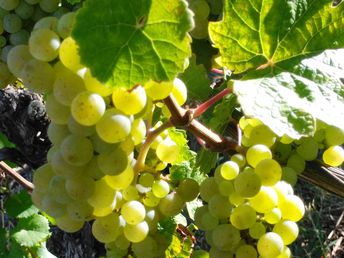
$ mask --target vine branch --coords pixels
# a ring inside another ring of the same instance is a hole
[[[34,188],[34,185],[23,177],[17,172],[7,165],[5,162],[1,161],[0,162],[0,170],[11,177],[17,182],[30,192],[32,192]]]

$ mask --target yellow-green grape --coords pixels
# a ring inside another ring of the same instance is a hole
[[[282,239],[284,243],[284,245],[288,245],[295,241],[298,235],[299,231],[299,229],[297,225],[294,221],[286,220],[285,220],[278,222],[273,228],[273,232],[277,233]]]
[[[75,135],[77,135],[85,137],[92,136],[95,132],[95,127],[93,126],[86,126],[82,125],[76,121],[73,117],[74,116],[70,116],[68,120],[68,124],[67,125],[70,132],[71,133]],[[93,144],[93,141],[92,142]]]
[[[304,170],[306,165],[305,161],[299,154],[295,153],[290,156],[287,162],[287,166],[292,168],[298,174],[302,173]]]
[[[163,198],[169,193],[170,189],[170,188],[169,184],[165,181],[161,179],[154,181],[154,182],[152,186],[152,191],[155,196],[159,198]]]
[[[112,99],[114,104],[116,108],[125,114],[130,115],[136,114],[142,111],[146,104],[147,100],[146,92],[142,86],[138,86],[128,91],[127,89],[123,88],[116,88],[113,93],[112,95]]]
[[[72,200],[67,193],[65,187],[65,181],[66,181],[63,177],[56,175],[51,178],[51,179],[48,186],[48,192],[56,201],[60,203],[65,204],[69,203]]]
[[[246,159],[244,155],[238,153],[231,156],[231,161],[233,161],[241,168],[245,166],[246,164]]]
[[[47,155],[47,162],[50,163],[54,154],[59,151],[59,147],[58,145],[54,145],[48,150]]]
[[[136,145],[141,144],[145,138],[146,134],[146,126],[145,122],[141,119],[137,119],[133,121],[131,131],[130,133],[132,137],[135,146]]]
[[[126,139],[119,143],[119,147],[124,151],[126,152],[129,157],[130,160],[132,160],[133,156],[134,149],[135,147],[132,137],[128,136]]]
[[[51,122],[48,127],[47,132],[49,139],[53,144],[54,145],[60,145],[66,136],[67,137],[70,133],[67,126],[66,125],[62,125]]]
[[[248,163],[249,164],[253,167],[257,167],[255,166],[261,161],[265,159],[270,159],[272,158],[272,154],[270,150],[267,146],[260,144],[256,145],[255,145],[249,148],[246,154],[246,159]]]
[[[230,203],[236,206],[238,206],[244,203],[245,201],[244,197],[242,197],[238,192],[234,192],[229,195],[228,199]]]
[[[297,183],[298,176],[294,169],[287,167],[283,167],[282,170],[282,175],[281,180],[282,180],[288,183],[293,186]]]
[[[230,216],[230,221],[233,226],[240,230],[247,229],[251,227],[255,224],[256,220],[256,212],[251,206],[244,204],[245,205],[240,205],[232,210],[232,212]]]
[[[304,160],[309,161],[314,160],[317,158],[318,152],[319,147],[317,141],[310,137],[308,138],[301,139],[301,143],[297,148],[296,150],[297,152]]]
[[[13,10],[19,5],[20,1],[21,0],[0,0],[0,7],[5,10],[9,11]]]
[[[268,232],[259,238],[257,245],[257,247],[259,255],[265,258],[275,258],[283,252],[284,248],[284,244],[282,238],[277,234],[273,232]]]
[[[257,258],[258,255],[256,250],[252,245],[248,245],[247,244],[239,246],[235,253],[235,257],[238,258]]]
[[[290,220],[296,222],[300,220],[303,216],[305,212],[305,208],[303,203],[301,199],[297,196],[293,195],[289,195],[285,197],[285,199],[278,203],[278,207],[281,211],[282,215],[282,218],[286,220]]]
[[[184,83],[184,82],[177,78],[175,78],[173,82],[172,94],[175,98],[176,99],[178,104],[181,105],[182,105],[186,102],[187,98],[187,89],[185,84]]]
[[[65,215],[61,217],[55,218],[55,222],[58,227],[64,231],[69,233],[73,233],[78,231],[83,227],[84,223],[84,222],[79,220],[75,220],[71,218],[66,214]]]
[[[138,200],[140,197],[140,196],[136,187],[132,185],[128,186],[128,188],[124,189],[122,193],[123,197],[126,201]]]
[[[151,187],[153,185],[154,181],[154,176],[152,174],[148,173],[142,173],[139,178],[139,184],[140,184],[145,187]]]
[[[157,197],[150,191],[148,192],[147,192],[142,200],[142,202],[143,202],[145,206],[150,207],[155,207],[159,205],[161,199]]]
[[[164,162],[169,163],[173,163],[177,160],[180,149],[178,145],[172,140],[168,137],[166,139],[159,143],[159,144],[156,150],[156,154],[159,159]]]
[[[325,128],[325,136],[326,144],[330,146],[331,145],[342,145],[344,142],[344,131],[341,129],[337,127],[333,126],[329,126]]]
[[[86,221],[93,219],[93,215],[92,217],[93,211],[93,207],[86,201],[75,201],[67,204],[67,212],[69,217],[75,220]]]
[[[110,215],[96,219],[92,225],[92,233],[95,238],[100,242],[104,243],[108,243],[116,240],[116,239],[120,234],[123,227],[119,215],[116,213],[111,213]]]
[[[278,142],[274,145],[273,150],[273,155],[276,160],[281,163],[286,163],[292,151],[292,145],[290,144],[284,144],[280,142]]]
[[[36,92],[41,93],[48,93],[52,90],[55,77],[55,72],[49,63],[48,63],[34,59],[32,59],[24,65],[20,74],[20,78],[23,80],[23,84],[30,89]]]
[[[200,188],[200,195],[202,199],[203,200],[207,202],[209,201],[212,196],[218,193],[218,187],[216,182],[214,178],[212,177],[208,177],[210,178],[207,178],[201,183]]]
[[[94,190],[92,196],[87,200],[89,204],[95,208],[104,208],[114,206],[113,202],[115,201],[116,190],[111,187],[105,179],[106,178],[102,178],[97,181],[95,181],[94,188]]]
[[[139,223],[144,220],[146,212],[144,205],[140,202],[135,200],[134,200],[124,203],[121,209],[121,214],[127,224],[134,225],[138,224]]]
[[[124,228],[124,234],[127,239],[131,242],[136,243],[143,241],[147,236],[149,231],[149,227],[146,221],[143,221],[135,225],[126,224]]]
[[[9,83],[14,82],[15,82],[16,78],[13,75],[9,70],[6,64],[0,61],[0,88],[2,88],[6,87]]]
[[[239,242],[241,238],[240,235],[240,231],[233,226],[229,224],[221,224],[216,227],[212,232],[212,239],[216,248],[223,251],[231,251]]]
[[[279,258],[291,258],[292,256],[292,254],[290,250],[287,246],[285,246],[283,252],[278,256],[276,257]]]
[[[325,163],[330,166],[340,166],[344,161],[344,151],[342,147],[340,146],[332,146],[330,147],[324,151],[322,158]]]
[[[215,194],[215,195],[211,197],[208,203],[209,211],[212,215],[220,219],[228,218],[230,216],[231,212],[232,205],[228,202],[228,198],[225,197],[219,194]]]
[[[231,180],[235,178],[239,173],[240,168],[239,167],[237,163],[233,161],[227,161],[221,165],[220,169],[222,177],[227,180]]]
[[[85,165],[87,163],[92,159],[93,155],[93,149],[92,142],[87,138],[75,135],[69,135],[61,144],[61,153],[63,157],[66,162],[72,165],[79,166]]]
[[[200,206],[196,208],[194,216],[194,222],[197,227],[202,228],[203,228],[202,219],[205,214],[209,212],[208,207],[208,205],[203,205],[205,206]]]
[[[201,220],[200,229],[205,230],[207,231],[212,230],[217,226],[219,225],[219,221],[218,217],[217,217],[213,215],[208,211],[203,214]]]
[[[71,106],[71,112],[75,120],[82,125],[87,126],[95,125],[102,117],[106,110],[106,106],[103,98],[99,95],[95,93],[85,91],[78,94],[73,100]]]
[[[195,17],[206,19],[208,18],[210,11],[210,9],[208,3],[204,0],[189,0],[189,7],[193,12]]]
[[[94,156],[90,162],[86,164],[85,168],[84,169],[84,173],[83,171],[84,176],[88,176],[94,179],[94,180],[98,180],[105,176],[103,172],[100,169],[98,165],[97,158],[97,156]]]
[[[57,10],[60,3],[60,1],[58,0],[41,0],[39,3],[40,8],[45,12],[50,13],[51,13]]]
[[[278,207],[274,208],[270,211],[266,213],[265,213],[263,218],[267,223],[271,224],[275,224],[279,222],[281,220],[282,216],[281,212]]]
[[[66,191],[71,198],[75,200],[85,200],[92,196],[95,186],[95,182],[92,178],[84,176],[82,177],[66,179],[65,185]]]
[[[262,222],[255,222],[249,229],[249,235],[254,239],[258,239],[263,235],[266,233],[266,228]]]
[[[159,209],[161,213],[167,217],[177,215],[182,209],[184,205],[184,201],[183,200],[178,193],[174,192],[172,192],[170,193],[162,199],[160,200],[159,205]]]
[[[27,63],[33,58],[31,54],[27,45],[18,45],[14,47],[8,52],[7,61],[8,69],[17,77],[21,77],[21,72],[26,63]]]
[[[49,62],[55,59],[58,55],[59,54],[60,40],[59,36],[53,31],[48,29],[37,29],[32,31],[28,43],[30,52],[32,56],[39,60],[47,62]]]
[[[132,249],[135,255],[135,257],[140,258],[152,257],[156,257],[156,254],[158,250],[158,246],[157,243],[153,237],[147,236],[144,240],[138,243],[133,243],[132,245]]]
[[[146,92],[147,96],[154,100],[161,100],[165,98],[171,93],[173,86],[173,81],[165,82],[156,82],[152,80],[150,80],[144,85]]]
[[[266,213],[271,211],[278,203],[278,196],[274,189],[271,187],[262,186],[260,190],[257,195],[256,195],[250,199],[249,200],[250,205],[258,212],[261,213]]]
[[[40,208],[45,212],[51,216],[56,217],[58,217],[63,216],[66,211],[66,209],[65,205],[58,202],[55,199],[48,195],[47,195],[43,197]]]
[[[66,37],[62,42],[59,49],[59,58],[63,64],[64,65],[69,69],[75,72],[83,68],[78,51],[78,47],[75,41],[72,37]]]
[[[51,165],[56,175],[59,175],[65,178],[65,179],[78,177],[82,176],[83,173],[85,169],[85,166],[75,166],[70,164],[65,161],[62,155],[60,150],[59,150],[54,153],[54,154],[51,161]]]
[[[49,117],[54,123],[64,125],[68,123],[68,121],[70,114],[70,109],[66,106],[62,105],[61,103],[56,100],[53,94],[48,94],[46,100],[46,107],[47,113]]]
[[[33,174],[33,182],[35,186],[35,189],[42,192],[46,192],[48,190],[48,186],[51,179],[54,175],[54,172],[50,164],[48,163],[39,167]]]
[[[195,17],[194,21],[195,25],[192,31],[190,31],[190,34],[193,38],[198,39],[206,39],[208,36],[208,19],[202,18],[197,18]]]
[[[262,185],[269,186],[271,186],[277,183],[281,179],[282,175],[282,169],[278,162],[272,159],[264,159],[257,164],[255,168],[255,173],[260,177]]]
[[[94,147],[94,151],[98,154],[104,153],[108,153],[112,151],[113,149],[118,148],[118,144],[116,144],[108,143],[102,140],[98,135],[99,134],[93,134],[90,138]]]
[[[232,252],[230,251],[224,251],[220,250],[212,245],[212,246],[209,251],[209,258],[232,258],[234,257]],[[208,238],[207,241],[208,242],[209,242]]]
[[[121,173],[127,168],[128,164],[128,157],[126,153],[120,148],[115,148],[115,149],[108,153],[103,153],[99,154],[97,158],[98,164],[99,167],[102,172],[107,175],[117,175]]]
[[[292,186],[288,183],[284,181],[279,181],[278,183],[273,186],[273,187],[276,192],[278,196],[278,199],[279,203],[283,201],[288,195],[293,195],[293,190]]]
[[[60,36],[60,37],[65,38],[69,37],[71,34],[72,29],[75,22],[75,18],[76,14],[75,12],[68,12],[60,17],[58,20],[57,27],[57,31]]]
[[[189,258],[209,258],[209,253],[207,251],[200,249],[196,250],[195,249],[192,253],[191,257]]]
[[[115,189],[119,189],[119,190],[127,188],[130,185],[134,178],[134,173],[133,169],[131,165],[128,165],[126,169],[121,173],[119,175],[111,176],[105,176],[106,181],[110,184],[109,185]]]
[[[200,190],[200,187],[198,183],[194,179],[188,178],[184,178],[179,184],[177,190],[176,190],[184,201],[187,202],[194,200],[198,195]]]
[[[265,125],[263,124],[253,127],[249,135],[249,140],[251,145],[262,144],[268,147],[270,147],[274,144],[276,140],[276,135]]]
[[[108,96],[112,94],[112,89],[108,87],[100,82],[94,77],[92,75],[90,70],[88,68],[85,73],[83,78],[85,83],[86,88],[90,91],[98,94],[104,97]]]
[[[44,17],[37,21],[34,26],[33,29],[33,30],[44,29],[50,30],[54,32],[56,32],[57,28],[58,19],[57,18],[52,16],[47,16],[49,17]]]
[[[100,138],[104,141],[110,143],[115,143],[119,142],[123,140],[130,134],[131,128],[131,123],[130,119],[126,116],[119,113],[115,110],[114,109],[110,109],[106,111],[104,115],[96,125],[96,130]]]
[[[235,178],[234,183],[234,188],[237,193],[244,197],[252,197],[256,195],[259,191],[262,185],[260,177],[254,172],[249,170],[247,170],[242,172]]]
[[[225,180],[221,182],[218,185],[218,189],[220,194],[227,197],[232,193],[234,192],[234,186],[232,181],[229,181]]]

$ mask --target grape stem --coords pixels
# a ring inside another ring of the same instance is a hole
[[[143,143],[138,156],[134,169],[136,175],[145,168],[145,160],[151,144],[162,132],[170,127],[174,126],[173,125],[169,119],[168,121],[164,123],[157,128],[148,132],[145,142]]]
[[[193,112],[193,116],[194,118],[198,117],[208,110],[209,108],[224,97],[231,93],[231,90],[227,88],[226,88],[208,100],[199,105],[198,107],[192,110]]]
[[[7,165],[5,162],[1,161],[0,162],[0,170],[11,177],[17,182],[30,192],[32,192],[34,189],[34,185],[23,177],[17,172]]]

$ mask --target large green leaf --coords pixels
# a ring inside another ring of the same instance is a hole
[[[344,86],[340,80],[344,75],[344,49],[338,50],[328,50],[317,56],[302,60],[297,59],[287,62],[282,62],[274,67],[272,71],[266,74],[262,78],[240,81],[235,81],[234,90],[245,114],[251,116],[258,118],[271,128],[276,134],[281,135],[286,134],[293,138],[299,138],[304,135],[312,135],[315,128],[315,119],[318,119],[328,124],[344,129]],[[246,75],[249,77],[259,77],[257,73]]]
[[[6,210],[8,214],[9,215],[13,218],[24,218],[32,216],[34,214],[38,213],[38,209],[34,206],[32,202],[31,197],[27,192],[23,190],[20,193],[12,195],[6,200],[5,205]]]
[[[118,0],[114,1],[104,0],[86,0],[83,6],[78,13],[72,35],[78,43],[82,62],[91,69],[93,75],[97,77],[101,82],[107,83],[113,87],[125,87],[130,88],[137,84],[142,84],[151,79],[158,81],[172,80],[177,74],[185,69],[186,60],[191,54],[190,38],[187,33],[193,26],[191,13],[187,8],[186,1],[182,0]]]
[[[220,50],[222,65],[234,70],[238,73],[254,68],[261,67],[261,68],[270,67],[289,59],[299,56],[315,54],[327,49],[335,49],[344,47],[344,5],[341,5],[336,8],[331,7],[332,0],[252,0],[248,1],[226,0],[225,2],[223,20],[216,22],[210,23],[210,36],[215,45]]]

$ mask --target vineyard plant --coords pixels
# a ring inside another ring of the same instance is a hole
[[[299,178],[306,180],[344,198],[344,173],[340,168],[344,161],[344,3],[330,0],[64,0],[0,0],[0,89],[0,131],[0,161],[2,226],[0,230],[0,257],[33,257],[51,258],[56,256],[48,250],[46,243],[51,235],[50,227],[56,227],[69,234],[89,228],[88,235],[105,251],[100,255],[84,255],[84,257],[133,258],[209,258],[292,258],[292,246],[299,234],[299,223],[305,215],[305,204],[293,189]],[[7,121],[15,121],[22,126],[4,126]]]

